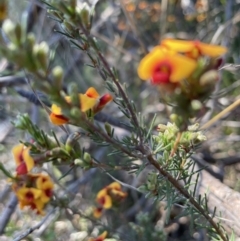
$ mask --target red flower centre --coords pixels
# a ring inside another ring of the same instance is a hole
[[[47,197],[51,197],[53,193],[51,189],[47,189],[46,188],[45,193]]]
[[[17,166],[16,171],[18,176],[19,175],[23,175],[28,173],[27,167],[25,162],[21,162],[21,164]]]
[[[20,163],[24,162],[23,155],[23,148],[20,154],[19,153],[18,159]]]
[[[42,183],[46,182],[47,180],[47,178],[43,177],[42,178]]]
[[[69,119],[63,115],[60,115],[52,113],[52,115],[53,115],[57,118],[61,119],[65,121],[69,121]]]
[[[155,85],[161,84],[165,84],[170,82],[170,76],[172,72],[172,67],[170,63],[166,61],[162,61],[164,62],[159,63],[154,67],[153,71],[152,80],[152,84],[157,84]]]
[[[26,199],[29,201],[33,201],[34,197],[33,193],[30,191],[26,193]]]
[[[105,198],[106,197],[101,197],[99,200],[99,204],[104,205],[106,201]]]
[[[97,207],[97,212],[102,212],[103,210],[103,208],[101,207]]]

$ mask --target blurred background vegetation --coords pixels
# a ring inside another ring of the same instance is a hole
[[[160,93],[153,87],[138,78],[136,70],[140,60],[148,50],[159,44],[160,40],[166,37],[172,37],[182,39],[198,39],[204,42],[224,45],[229,49],[224,61],[224,65],[218,85],[209,102],[209,110],[200,122],[204,123],[239,97],[240,85],[239,73],[240,55],[240,2],[236,0],[164,0],[160,1],[120,0],[102,0],[97,3],[93,27],[91,32],[99,41],[102,51],[112,66],[118,70],[120,81],[125,83],[129,96],[135,103],[138,111],[142,112],[147,124],[157,113],[157,123],[166,124],[169,119],[169,108],[162,102]],[[170,241],[179,240],[207,240],[204,230],[190,230],[188,217],[176,218],[182,209],[178,207],[172,210],[170,223],[164,224],[164,203],[155,203],[142,195],[132,190],[128,191],[128,198],[115,210],[108,211],[104,216],[101,222],[86,218],[78,213],[72,214],[67,209],[63,209],[50,215],[46,222],[26,240],[86,240],[91,229],[95,233],[104,230],[104,226],[110,228],[116,239],[111,240],[127,240],[151,241],[166,240]],[[35,33],[37,37],[37,42],[47,41],[51,49],[52,61],[51,66],[60,65],[65,69],[64,84],[76,82],[83,93],[89,86],[93,86],[102,94],[106,92],[103,82],[95,69],[91,68],[88,58],[85,54],[72,46],[68,40],[57,32],[61,30],[60,24],[48,17],[46,6],[39,1],[19,1],[9,0],[9,18],[16,22],[28,17],[28,30]],[[24,74],[3,58],[0,61],[0,160],[10,171],[14,171],[14,162],[10,150],[21,139],[27,138],[26,133],[13,129],[11,122],[18,113],[28,112],[36,124],[49,133],[51,129],[60,130],[51,124],[45,111],[16,92],[22,91],[32,93],[24,80]],[[240,106],[219,121],[205,133],[209,140],[197,150],[196,160],[201,167],[206,166],[211,174],[236,191],[240,191],[240,153],[239,149],[240,133]],[[68,175],[59,181],[59,186],[55,189],[60,192],[62,186],[68,187],[72,185],[76,194],[74,200],[66,197],[69,203],[78,209],[90,213],[95,204],[94,200],[97,192],[113,180],[100,170],[93,169],[86,171],[75,169],[70,171]],[[9,221],[0,240],[12,240],[20,233],[33,225],[43,218],[35,216],[30,212],[21,212],[16,208]],[[94,154],[102,162],[112,160],[113,163],[124,162],[124,158],[120,156],[118,160],[108,155],[109,147],[98,148],[86,139],[83,143],[88,151]],[[4,211],[11,203],[11,190],[5,176],[0,173],[0,213]],[[143,172],[140,176],[128,175],[122,171],[115,171],[110,173],[122,181],[128,183],[137,188],[147,176],[147,172]],[[105,115],[124,121],[124,117],[115,104],[111,102],[104,110]],[[63,166],[47,170],[57,179],[64,173],[68,171],[70,167]],[[120,137],[126,135],[126,130],[116,127],[116,132]]]

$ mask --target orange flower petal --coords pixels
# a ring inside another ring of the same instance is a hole
[[[23,187],[17,190],[16,194],[19,200],[25,200],[27,203],[27,201],[32,202],[32,201],[37,199],[41,196],[42,192],[42,191],[35,188],[31,188]]]
[[[39,173],[41,174],[38,174],[36,182],[36,187],[39,189],[43,189],[43,187],[44,183],[51,182],[52,184],[51,178],[47,175],[43,174]]]
[[[79,94],[79,97],[81,105],[81,111],[84,112],[85,112],[94,107],[98,102],[98,100],[94,98],[92,98],[88,96],[85,94]]]
[[[153,51],[142,59],[139,65],[138,70],[139,77],[145,80],[149,79],[153,76],[154,70],[157,64],[161,63],[168,63],[172,68],[170,75],[170,81],[173,83],[179,82],[183,79],[188,77],[195,69],[197,65],[197,62],[191,59],[186,57],[179,54],[175,54],[175,52],[166,50],[165,48],[157,47],[153,49]]]
[[[95,208],[93,212],[93,216],[98,219],[99,218],[101,217],[103,212],[103,208],[101,207],[97,207],[99,208]]]
[[[44,206],[45,208],[45,204],[39,199],[37,199],[33,201],[30,205],[31,209],[36,210],[37,214],[41,215],[45,215],[44,211],[43,210]]]
[[[179,40],[173,39],[164,39],[161,43],[162,46],[167,47],[167,48],[177,52],[181,52],[183,53],[191,51],[195,46],[194,42],[192,41]]]
[[[102,110],[105,106],[107,104],[114,99],[113,98],[110,94],[104,94],[99,100],[99,101],[98,105],[94,108],[94,113],[96,113]]]
[[[118,197],[125,198],[127,195],[127,193],[125,192],[113,189],[111,190],[111,194],[113,194],[113,195]]]
[[[12,149],[12,151],[16,165],[17,166],[21,164],[23,162],[24,162],[22,154],[24,147],[24,145],[22,144],[17,144],[19,145],[15,145]]]
[[[166,47],[177,52],[185,53],[194,51],[194,49],[199,50],[201,55],[205,55],[211,57],[218,57],[226,53],[227,51],[227,49],[226,48],[222,46],[209,44],[203,43],[199,41],[190,41],[180,40],[170,39],[166,39],[161,42],[161,45]]]
[[[102,241],[106,238],[108,233],[106,232],[108,231],[105,231],[94,240],[96,241]]]
[[[109,189],[121,190],[121,186],[118,182],[114,182],[110,184],[106,187]]]
[[[25,206],[29,206],[30,202],[28,202],[24,200],[19,200],[19,207],[21,210],[24,209]]]
[[[171,61],[173,68],[172,72],[170,76],[170,80],[172,83],[176,83],[190,76],[196,68],[197,66],[197,62],[191,59],[181,55],[173,55],[169,61],[171,60]]]
[[[208,44],[202,43],[201,42],[199,46],[202,54],[210,57],[218,57],[226,53],[227,51],[227,49],[225,47],[221,46]]]
[[[94,99],[99,98],[99,95],[95,88],[91,87],[86,91],[85,95],[89,96],[87,97],[96,98]]]
[[[104,231],[102,234],[95,238],[91,238],[87,241],[102,241],[106,238],[108,233],[106,232],[108,231]]]
[[[141,60],[137,70],[138,72],[139,77],[144,80],[149,80],[151,77],[155,66],[158,62],[163,60],[165,56],[164,53],[160,47],[156,48],[154,48],[153,51],[148,54]]]
[[[42,193],[41,198],[40,198],[43,203],[45,203],[49,202],[53,194],[53,190],[54,184],[51,182],[45,182],[43,185],[41,191],[42,189]]]
[[[96,198],[97,203],[101,205],[102,207],[106,209],[110,209],[112,206],[112,201],[111,197],[107,194],[107,189],[103,189],[99,191]]]
[[[28,173],[32,168],[33,168],[35,163],[34,162],[33,158],[31,157],[29,153],[30,147],[26,148],[23,150],[23,158],[25,163],[26,163]]]
[[[54,113],[56,115],[62,115],[62,112],[60,107],[55,104],[52,104],[51,109],[52,113]]]
[[[69,121],[68,118],[63,115],[62,116],[62,111],[60,107],[55,104],[52,104],[51,109],[52,112],[49,117],[51,122],[55,125],[62,125],[68,122]],[[68,102],[70,101],[70,97],[67,96],[66,99],[67,103]]]
[[[68,118],[62,115],[57,115],[53,113],[51,113],[49,117],[51,121],[54,125],[62,125],[68,122],[69,120]]]

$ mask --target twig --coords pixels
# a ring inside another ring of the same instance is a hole
[[[124,186],[132,190],[136,191],[140,193],[142,193],[140,190],[126,183],[122,182],[116,178],[111,175],[110,173],[106,173],[110,178],[119,183],[123,186]]]
[[[116,80],[115,76],[109,66],[106,60],[100,52],[98,51],[97,53],[103,64],[106,69],[110,75],[113,81],[116,85],[129,111],[133,121],[138,131],[138,135],[142,144],[143,140],[143,139],[141,131],[137,117],[134,110],[133,109],[131,104],[121,85],[117,79]]]
[[[237,99],[237,100],[222,111],[215,116],[201,127],[200,130],[203,130],[208,128],[217,121],[229,112],[236,108],[236,107],[240,105],[240,99]]]
[[[56,210],[58,208],[55,208],[51,210],[39,223],[34,226],[30,228],[26,231],[14,239],[12,240],[15,241],[20,241],[24,238],[26,237],[37,229],[39,229],[46,221]]]
[[[224,234],[220,227],[216,224],[212,218],[199,204],[180,183],[169,173],[163,169],[153,157],[151,154],[147,156],[148,161],[158,170],[160,174],[166,178],[185,198],[189,200],[189,201],[196,209],[200,214],[206,218],[206,219],[212,226],[218,234],[222,239],[224,241],[228,241],[228,239]],[[143,148],[143,152],[145,152],[145,151]]]
[[[2,212],[0,218],[0,235],[3,234],[6,227],[11,217],[11,216],[14,212],[16,208],[18,201],[17,197],[12,192],[12,194],[9,201],[6,205],[5,209]]]
[[[90,131],[96,132],[107,142],[113,145],[116,149],[120,150],[124,153],[125,153],[130,156],[135,158],[139,158],[139,156],[132,153],[132,152],[125,148],[113,139],[107,135],[107,134],[103,132],[92,123],[90,121],[86,120],[85,121],[86,125],[92,130]]]

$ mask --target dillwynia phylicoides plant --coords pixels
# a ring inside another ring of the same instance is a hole
[[[65,165],[85,169],[98,168],[108,173],[113,170],[122,170],[139,175],[146,167],[151,166],[143,185],[137,190],[156,202],[164,201],[169,215],[171,208],[180,203],[184,210],[184,215],[189,215],[193,227],[204,226],[212,239],[227,241],[229,237],[221,225],[214,218],[215,213],[209,213],[206,196],[198,196],[196,189],[197,181],[193,184],[193,176],[197,176],[191,156],[197,146],[206,140],[196,120],[205,114],[206,108],[205,104],[213,91],[219,78],[218,70],[221,64],[221,58],[228,50],[221,46],[207,44],[196,40],[190,41],[171,39],[163,39],[159,45],[151,49],[140,61],[136,71],[140,79],[146,81],[157,88],[165,102],[172,106],[172,111],[167,124],[155,123],[156,115],[150,123],[144,123],[144,119],[138,112],[135,105],[128,96],[126,89],[117,74],[117,70],[108,62],[102,53],[97,39],[91,35],[91,31],[94,14],[94,6],[72,0],[66,1],[52,1],[43,2],[50,17],[60,25],[59,35],[63,35],[77,51],[81,51],[88,56],[92,66],[98,73],[104,81],[106,89],[105,93],[101,95],[95,87],[90,85],[84,93],[79,93],[76,82],[64,88],[64,70],[59,66],[50,66],[51,52],[47,43],[43,42],[38,43],[34,34],[27,32],[24,24],[15,23],[10,20],[2,12],[2,33],[0,47],[1,54],[20,71],[24,72],[29,85],[49,117],[51,123],[60,127],[67,137],[64,139],[58,138],[54,131],[50,134],[33,124],[27,114],[19,114],[14,122],[15,127],[31,134],[31,140],[22,140],[13,147],[12,151],[16,165],[16,174],[10,173],[1,165],[2,171],[11,179],[13,191],[17,197],[21,209],[28,207],[40,215],[45,215],[48,206],[64,208],[67,203],[58,201],[62,198],[54,191],[55,185],[50,175],[42,168],[46,162],[51,165]],[[114,179],[113,183],[102,188],[96,196],[96,205],[89,217],[98,220],[103,216],[105,211],[115,206],[127,197],[126,187],[131,185],[120,183]],[[115,103],[128,121],[126,128],[129,132],[127,136],[121,139],[114,133],[114,126],[107,122],[103,125],[98,125],[95,119],[95,115],[111,102]],[[111,146],[112,154],[118,157],[123,156],[128,160],[114,165],[110,163],[104,165],[80,145],[81,138],[88,138],[97,144]],[[107,227],[96,237],[88,240],[103,240],[111,237],[114,232]],[[39,90],[46,95],[52,105],[47,105],[39,96]],[[69,133],[67,125],[79,127],[77,132]]]

